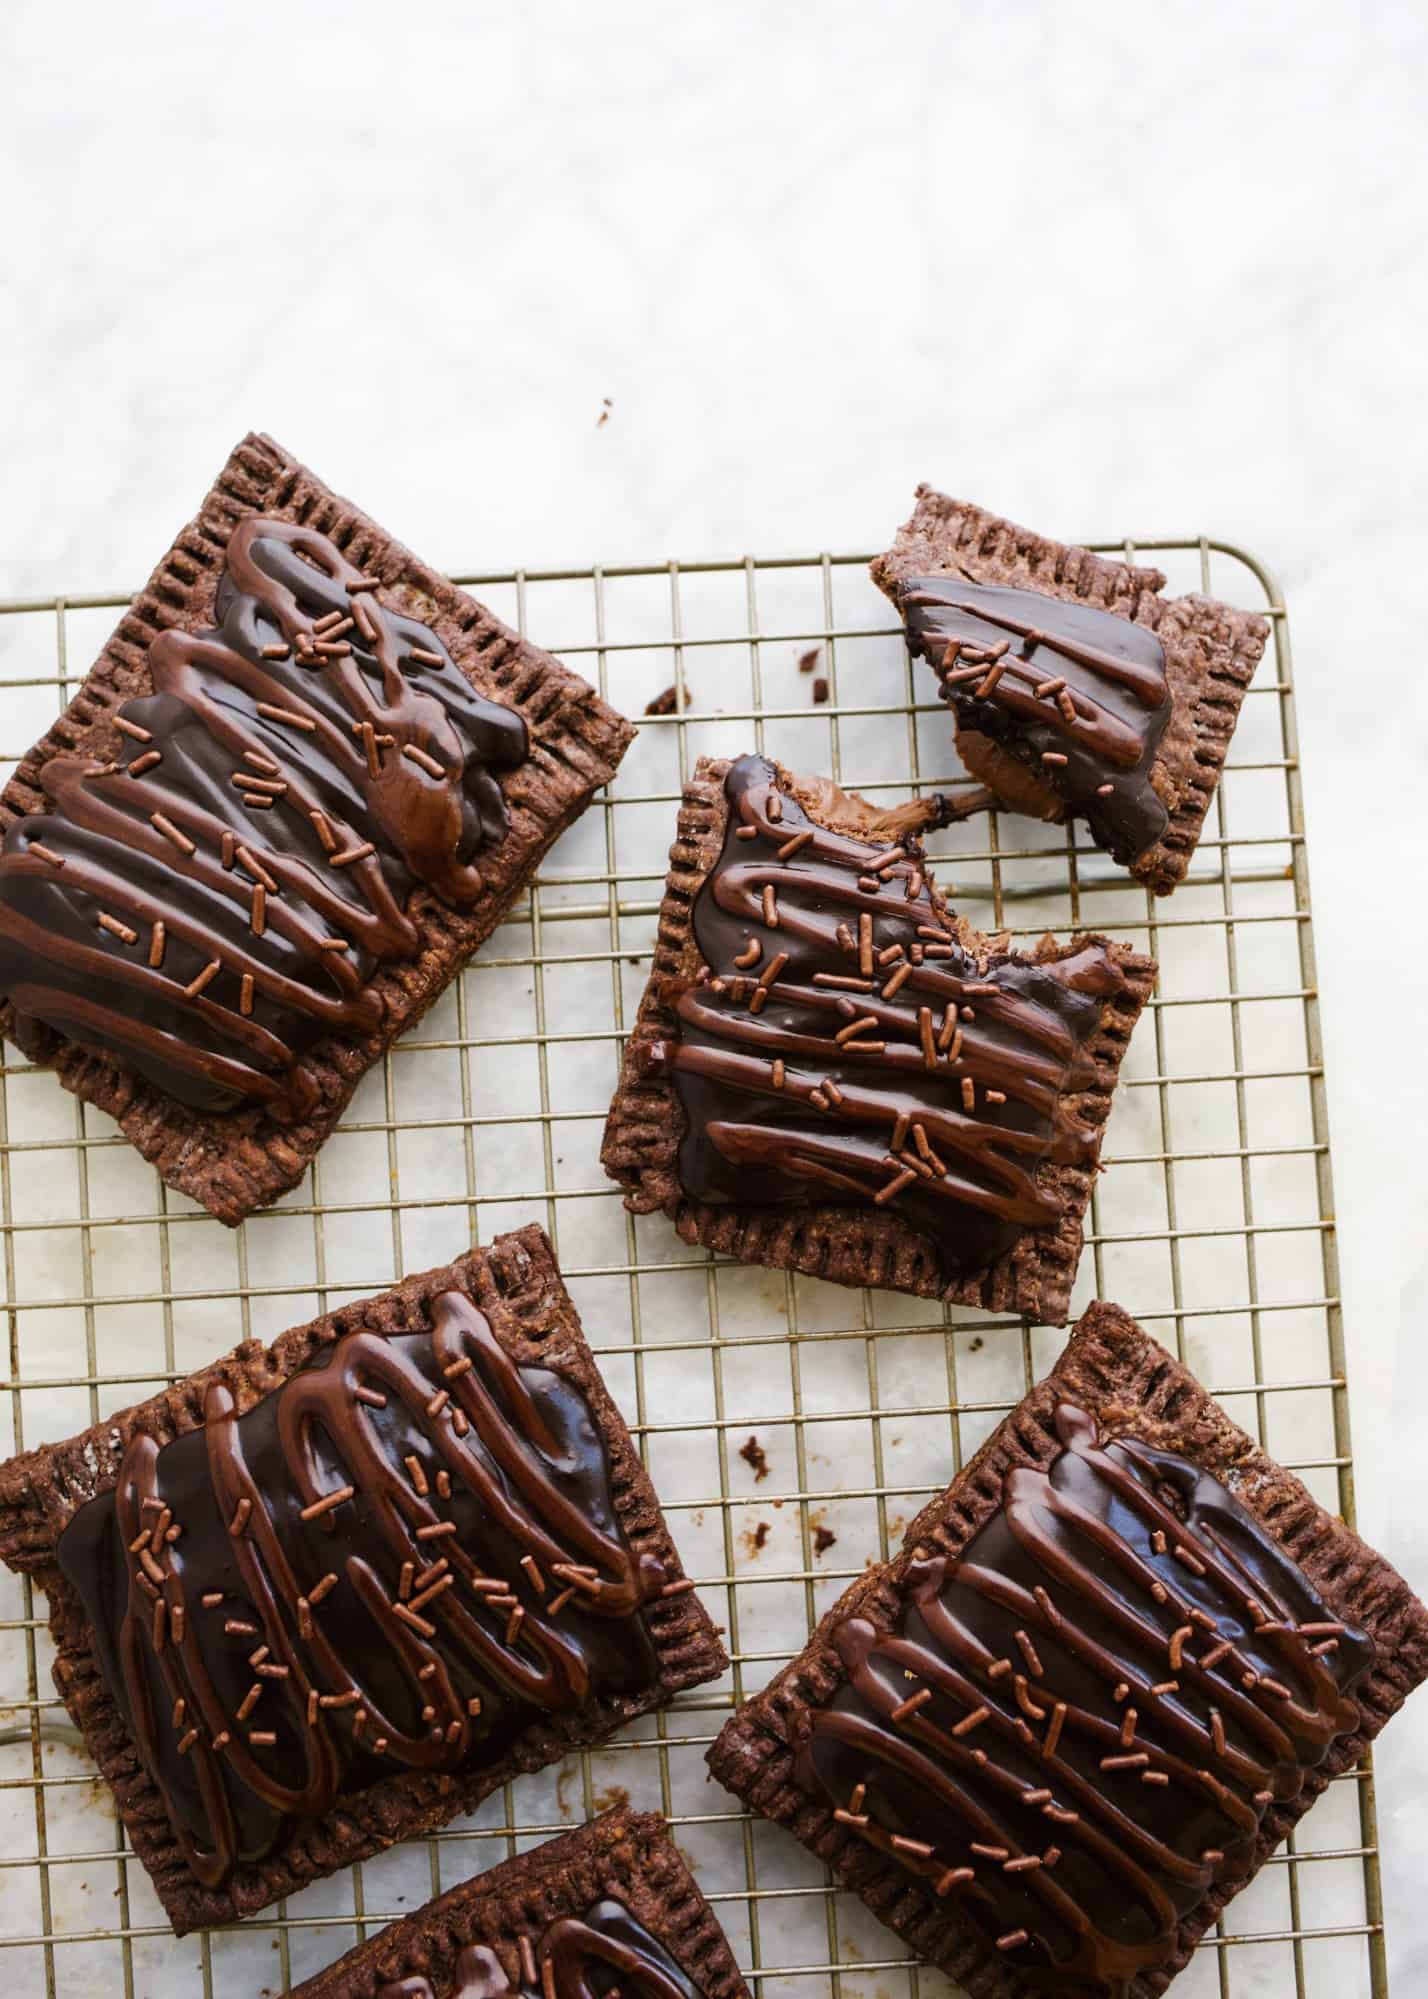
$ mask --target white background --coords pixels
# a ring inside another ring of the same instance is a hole
[[[456,568],[881,546],[922,476],[1063,537],[1210,533],[1249,546],[1279,571],[1293,616],[1364,1532],[1428,1587],[1421,1462],[1428,1379],[1412,1284],[1423,1285],[1423,949],[1425,701],[1420,673],[1425,508],[1424,15],[1407,5],[964,5],[652,6],[91,4],[9,0],[0,15],[0,596],[132,587],[246,427],[266,428],[438,565]],[[1428,1695],[1393,1727],[1379,1770],[1390,1946],[1398,1992],[1428,1980],[1428,1919],[1420,1895],[1428,1821]]]

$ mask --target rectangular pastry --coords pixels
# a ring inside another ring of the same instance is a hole
[[[296,1988],[291,1999],[511,1999],[632,1999],[747,1999],[748,1991],[718,1923],[658,1815],[620,1809],[506,1862],[460,1885],[356,1947],[330,1968]]]
[[[115,1796],[122,1820],[177,1932],[247,1914],[380,1848],[447,1822],[518,1772],[540,1768],[720,1672],[727,1659],[681,1568],[650,1483],[597,1370],[543,1231],[531,1226],[372,1298],[280,1335],[270,1348],[252,1341],[139,1406],[0,1466],[0,1557],[48,1590],[57,1688]]]
[[[758,755],[729,763],[701,760],[684,794],[649,982],[630,1036],[601,1157],[637,1213],[663,1208],[683,1236],[740,1259],[857,1285],[877,1285],[1064,1323],[1105,1119],[1127,1040],[1154,983],[1155,963],[1097,935],[1044,941],[1025,956],[979,934],[949,910],[925,862],[918,834],[938,808],[920,800],[883,811],[821,779],[800,779]]]
[[[436,574],[265,437],[239,444],[202,505],[125,615],[65,712],[22,761],[0,796],[0,1029],[78,1095],[110,1113],[167,1180],[232,1225],[299,1181],[366,1070],[443,990],[523,888],[549,845],[613,773],[634,731],[575,675]]]
[[[1166,894],[1184,879],[1221,772],[1243,699],[1268,637],[1268,621],[1197,594],[1167,599],[1161,571],[1115,562],[1051,541],[924,485],[892,548],[873,563],[873,576],[904,617],[909,649],[932,667],[955,717],[958,748],[967,766],[1002,806],[1048,820],[1084,819],[1095,841],[1157,893]]]
[[[1182,1367],[1115,1305],[1095,1303],[1081,1319],[1062,1358],[911,1528],[897,1557],[858,1580],[823,1619],[804,1653],[728,1723],[709,1755],[714,1775],[753,1808],[792,1830],[871,1910],[978,1999],[1068,1989],[1093,1999],[1151,1999],[1186,1963],[1195,1944],[1337,1773],[1347,1771],[1428,1670],[1428,1614],[1396,1572],[1240,1431]]]

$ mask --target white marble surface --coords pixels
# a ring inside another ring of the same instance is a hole
[[[1421,1331],[1424,1078],[1419,905],[1428,852],[1422,798],[1428,707],[1416,672],[1425,502],[1424,15],[1411,5],[995,5],[645,6],[289,4],[283,8],[12,0],[0,14],[0,180],[6,271],[0,298],[0,596],[132,586],[244,427],[266,427],[434,560],[456,567],[878,545],[922,476],[1064,535],[1211,533],[1248,545],[1279,569],[1293,612],[1363,1529],[1428,1586],[1418,1426],[1428,1413]],[[1379,1779],[1394,1990],[1428,1982],[1428,1917],[1419,1890],[1428,1826],[1428,1696],[1395,1725]]]

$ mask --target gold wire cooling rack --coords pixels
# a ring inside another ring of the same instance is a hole
[[[542,1219],[706,1601],[726,1626],[733,1671],[599,1749],[499,1792],[471,1818],[318,1885],[246,1925],[175,1941],[51,1690],[43,1601],[13,1577],[0,1584],[0,1976],[12,1992],[156,1999],[196,1992],[279,1993],[430,1895],[625,1796],[668,1814],[762,1999],[934,1999],[948,1990],[781,1832],[748,1819],[704,1776],[703,1751],[731,1707],[763,1684],[847,1580],[880,1555],[1053,1358],[1065,1335],[1027,1323],[729,1265],[682,1246],[663,1217],[630,1218],[597,1166],[600,1126],[644,975],[681,782],[697,755],[757,748],[880,797],[957,785],[949,725],[858,558],[826,555],[465,577],[495,609],[583,668],[629,714],[672,686],[674,711],[647,720],[610,790],[559,843],[530,893],[417,1030],[372,1071],[303,1187],[232,1234],[161,1184],[108,1122],[6,1050],[0,1078],[0,1206],[8,1343],[5,1449],[73,1433],[248,1336],[265,1337],[534,1216]],[[1274,632],[1187,883],[1160,904],[1073,835],[994,814],[938,834],[939,877],[973,921],[1020,937],[1089,924],[1156,954],[1162,981],[1123,1070],[1076,1298],[1114,1297],[1180,1352],[1248,1429],[1351,1521],[1353,1492],[1324,1089],[1287,627],[1281,594],[1258,561],[1224,543],[1196,540],[1094,545],[1128,558],[1153,551],[1172,581],[1267,611]],[[1187,1999],[1288,1991],[1342,1999],[1387,1993],[1371,1772],[1340,1779],[1203,1945],[1176,1990]],[[126,600],[116,596],[0,604],[0,764],[3,773],[66,700]]]

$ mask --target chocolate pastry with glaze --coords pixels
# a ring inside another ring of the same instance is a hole
[[[1077,1994],[1089,1999],[1151,1999],[1184,1967],[1197,1941],[1334,1777],[1349,1769],[1428,1669],[1428,1612],[1391,1568],[1235,1427],[1192,1377],[1116,1306],[1097,1303],[1082,1317],[1062,1358],[911,1528],[897,1557],[857,1581],[823,1619],[804,1653],[728,1723],[709,1755],[712,1772],[752,1808],[785,1825],[915,1949],[975,1995]]]
[[[955,718],[958,747],[969,771],[987,787],[985,802],[1052,821],[1083,819],[1096,843],[1157,893],[1168,894],[1186,875],[1243,701],[1268,636],[1268,621],[1201,595],[1166,598],[1164,575],[1044,539],[982,510],[921,485],[914,512],[872,574],[903,615],[910,652],[930,664]]]
[[[269,1351],[253,1344],[71,1443],[43,1448],[0,1468],[0,1556],[50,1589],[59,1689],[98,1760],[177,1930],[248,1913],[337,1865],[469,1809],[517,1770],[539,1767],[721,1670],[725,1657],[680,1568],[650,1487],[591,1359],[543,1233],[535,1228],[282,1337]]]
[[[632,732],[585,685],[422,565],[263,438],[240,444],[201,510],[133,606],[64,715],[21,764],[0,803],[0,1026],[35,1060],[54,1063],[66,1084],[111,1113],[165,1176],[231,1224],[299,1179],[366,1067],[433,1001],[520,890],[546,847],[612,772]]]
[[[603,1159],[637,1213],[663,1206],[683,1235],[741,1258],[859,1285],[875,1284],[1064,1322],[1109,1100],[1129,1036],[1154,981],[1154,962],[1096,935],[1043,943],[1024,956],[978,934],[949,910],[927,865],[919,835],[937,813],[931,800],[882,811],[821,779],[800,780],[758,755],[728,764],[701,762],[685,796],[654,962],[606,1129]]]
[[[292,1999],[518,1999],[740,1999],[748,1994],[718,1923],[659,1817],[621,1808],[468,1881],[379,1933],[294,1991]]]

